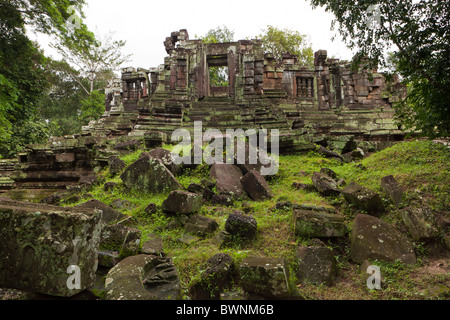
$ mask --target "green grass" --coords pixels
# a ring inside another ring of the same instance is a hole
[[[202,271],[203,266],[207,259],[219,252],[229,253],[237,264],[246,256],[260,256],[286,258],[291,262],[291,268],[295,267],[295,250],[299,244],[308,244],[309,239],[300,239],[294,236],[292,214],[291,210],[273,210],[278,201],[286,201],[299,204],[310,204],[318,206],[334,207],[346,214],[349,227],[355,213],[346,204],[342,196],[336,197],[322,197],[319,193],[297,190],[291,186],[293,182],[310,183],[312,174],[325,166],[331,169],[347,182],[353,181],[382,194],[380,183],[382,177],[392,174],[406,191],[405,206],[420,198],[435,209],[448,210],[450,185],[449,164],[449,152],[446,147],[425,141],[403,142],[375,154],[357,163],[344,164],[334,159],[327,159],[314,152],[302,154],[280,156],[280,165],[278,174],[267,179],[273,193],[273,198],[265,201],[257,202],[249,200],[238,202],[231,208],[204,205],[200,213],[216,220],[220,229],[224,229],[225,221],[232,210],[242,210],[253,215],[258,223],[258,236],[251,244],[238,243],[226,248],[218,248],[212,238],[206,238],[187,246],[175,240],[184,233],[182,228],[168,229],[167,226],[173,218],[167,216],[160,210],[150,217],[144,213],[145,206],[153,202],[159,207],[166,198],[167,194],[151,194],[126,191],[119,177],[110,177],[107,167],[102,173],[107,182],[118,182],[118,188],[107,192],[103,190],[103,183],[90,191],[93,197],[109,205],[118,198],[129,201],[132,205],[121,211],[135,218],[135,226],[142,231],[142,242],[145,242],[150,234],[156,234],[164,240],[164,251],[172,258],[179,272],[183,287],[186,290]],[[185,189],[191,183],[200,183],[202,179],[209,179],[209,166],[201,165],[194,169],[187,170],[177,178]],[[142,151],[137,151],[120,157],[128,165],[137,160]],[[339,258],[340,266],[345,269],[348,264],[345,257],[346,247],[339,249],[343,253]],[[387,218],[397,211],[391,207],[383,194],[388,210]],[[404,273],[398,274],[386,274],[392,278],[404,277]],[[390,287],[398,291],[402,285],[398,282]],[[319,289],[313,288],[310,293],[318,294]],[[327,294],[336,295],[332,289],[328,289]],[[349,281],[358,282],[352,275]],[[329,243],[330,246],[339,246],[340,244]],[[376,293],[368,298],[377,298]],[[166,145],[166,149],[170,150],[172,146]],[[406,274],[411,269],[404,269]]]

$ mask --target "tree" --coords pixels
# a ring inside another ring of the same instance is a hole
[[[393,60],[397,73],[408,87],[406,99],[402,101],[395,106],[397,117],[407,129],[415,129],[430,137],[450,136],[450,102],[448,98],[450,94],[450,13],[450,2],[438,0],[405,1],[373,0],[361,0],[356,2],[348,0],[311,0],[313,7],[322,6],[327,11],[334,13],[335,17],[332,27],[337,25],[339,33],[350,48],[358,49],[354,59],[354,66],[370,70],[378,66],[386,66],[388,62],[386,58],[388,50],[393,50]]]
[[[0,157],[12,157],[27,144],[41,142],[48,138],[49,132],[49,126],[40,113],[39,103],[50,87],[46,80],[46,67],[47,59],[37,45],[28,38],[26,31],[32,29],[39,32],[62,38],[69,36],[89,44],[93,39],[93,34],[88,31],[86,26],[80,23],[76,29],[69,32],[69,27],[67,23],[73,16],[70,10],[71,5],[81,6],[85,4],[84,0],[69,1],[65,0],[42,0],[38,1],[24,0],[0,0],[0,81],[1,85],[0,92]]]
[[[124,55],[121,51],[125,45],[125,41],[113,39],[113,32],[101,39],[97,35],[97,40],[93,43],[78,42],[76,37],[67,37],[52,45],[74,69],[76,72],[71,73],[72,76],[89,96],[95,89],[95,82],[102,81],[106,82],[110,79],[114,77],[114,71],[118,68],[125,62],[129,60],[130,55]],[[82,77],[89,79],[89,88],[85,87],[80,79]]]
[[[86,98],[87,94],[73,78],[72,75],[77,73],[72,67],[65,62],[49,59],[46,65],[47,75],[47,81],[50,86],[45,95],[43,95],[39,103],[40,113],[43,119],[52,124],[50,132],[52,136],[60,136],[74,134],[80,131],[81,126],[86,123],[80,119],[81,113],[81,101]],[[86,86],[88,86],[89,81],[80,77],[80,81]]]
[[[300,32],[287,29],[281,29],[269,25],[266,29],[262,30],[262,34],[257,37],[262,40],[262,45],[265,52],[272,53],[275,58],[280,59],[282,58],[283,53],[289,53],[295,55],[297,55],[299,63],[309,66],[313,66],[314,58],[313,51],[311,45],[307,40],[307,36],[300,33]]]
[[[97,91],[93,91],[89,96],[81,101],[81,111],[80,118],[86,122],[88,122],[91,120],[96,120],[104,113],[105,109],[105,95]]]

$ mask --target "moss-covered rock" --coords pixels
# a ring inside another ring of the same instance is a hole
[[[295,229],[295,233],[297,236],[316,237],[344,237],[348,232],[348,228],[344,222],[344,218],[342,215],[326,213],[325,212],[313,211],[301,209],[295,209],[293,212]]]
[[[289,270],[286,261],[280,258],[248,257],[241,262],[240,267],[240,284],[244,291],[256,295],[271,299],[280,299],[287,298],[291,293],[289,282]]]
[[[202,205],[202,196],[198,194],[180,190],[176,190],[171,192],[166,200],[162,204],[162,209],[166,212],[172,214],[183,214],[187,215],[195,213],[199,211]]]
[[[350,257],[354,262],[361,263],[365,260],[370,259],[374,260],[376,259],[394,263],[397,259],[406,264],[413,264],[417,261],[413,245],[403,234],[390,224],[378,218],[364,214],[358,214],[354,220],[351,234]]]
[[[342,192],[346,200],[357,208],[363,210],[368,213],[375,216],[380,216],[385,210],[380,196],[375,192],[352,181],[342,190]]]
[[[106,295],[105,300],[175,300],[181,298],[180,281],[178,274],[170,258],[163,258],[152,255],[142,255],[132,256],[128,257],[120,262],[108,272],[105,282]]]
[[[161,160],[152,158],[145,154],[127,168],[126,168],[120,177],[126,186],[130,189],[134,189],[151,193],[161,193],[182,188],[178,181],[170,171],[169,171]]]
[[[0,204],[0,272],[0,286],[28,290],[49,295],[67,297],[75,295],[93,285],[98,262],[100,234],[103,224],[101,220],[101,211],[95,209],[67,208],[1,199]]]

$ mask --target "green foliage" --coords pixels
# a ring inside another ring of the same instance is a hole
[[[214,29],[210,29],[206,34],[205,36],[201,37],[202,42],[206,44],[213,43],[219,43],[230,42],[234,41],[234,31],[233,31],[229,29],[224,25],[223,26],[219,26]]]
[[[100,116],[104,113],[105,107],[104,102],[105,104],[105,95],[97,91],[93,91],[88,98],[81,100],[81,114],[80,118],[85,121],[98,120]]]
[[[295,55],[297,55],[299,63],[309,66],[313,66],[314,58],[313,51],[311,45],[307,40],[307,36],[300,33],[300,32],[287,29],[281,29],[268,25],[266,30],[262,30],[263,33],[258,36],[262,41],[263,49],[267,52],[273,53],[274,58],[281,59],[284,53],[289,53]]]
[[[43,142],[48,138],[53,123],[43,117],[43,100],[50,89],[47,70],[48,60],[39,49],[37,44],[31,41],[26,34],[26,28],[61,38],[69,36],[66,22],[72,16],[69,9],[71,5],[80,6],[84,4],[84,0],[69,1],[65,0],[44,1],[26,1],[22,0],[12,1],[0,0],[0,69],[0,126],[0,157],[12,157],[27,144]],[[71,38],[78,39],[82,36],[87,43],[91,42],[93,38],[84,24],[80,24],[80,28],[70,32]]]
[[[76,80],[72,77],[72,72],[76,72],[66,62],[49,59],[46,66],[47,72],[47,80],[51,87],[47,93],[43,95],[39,103],[39,107],[42,118],[53,124],[51,132],[51,136],[60,136],[74,134],[80,131],[81,126],[85,124],[79,117],[81,110],[81,100],[86,99],[86,94],[78,84]]]
[[[311,0],[313,7],[319,6],[324,7],[326,11],[334,13],[333,27],[337,24],[339,33],[350,48],[359,50],[354,59],[354,67],[361,65],[366,69],[370,70],[380,65],[387,66],[389,61],[385,58],[387,51],[395,46],[397,50],[392,53],[396,71],[409,87],[406,99],[396,106],[397,115],[406,128],[414,128],[421,130],[423,134],[431,137],[450,136],[450,105],[448,98],[450,91],[450,69],[446,66],[450,65],[450,20],[448,16],[450,5],[448,1],[433,0],[427,1],[391,1],[387,0],[379,1],[367,0],[355,2],[350,0]]]

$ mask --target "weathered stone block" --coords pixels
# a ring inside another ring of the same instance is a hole
[[[105,284],[106,294],[105,300],[177,300],[181,298],[180,280],[177,271],[170,258],[163,258],[152,255],[142,255],[131,256],[121,261],[107,273]]]
[[[403,234],[390,224],[370,215],[362,214],[358,214],[354,220],[351,235],[350,255],[352,260],[357,263],[361,263],[367,259],[376,259],[391,262],[398,260],[406,264],[415,264],[416,258],[414,248],[408,239]]]
[[[343,195],[348,202],[354,205],[359,209],[363,210],[372,215],[377,216],[381,215],[384,211],[384,207],[380,197],[377,193],[356,183],[352,181],[342,190]]]
[[[249,215],[238,213],[231,213],[228,218],[225,224],[225,230],[231,234],[236,235],[243,238],[250,239],[256,236],[257,228],[257,222],[255,218]]]
[[[219,193],[230,194],[234,197],[238,198],[242,197],[246,194],[241,182],[241,179],[243,175],[241,169],[234,165],[228,164],[212,164],[210,171],[210,177],[216,181],[216,188]]]
[[[141,233],[139,230],[131,228],[118,224],[115,225],[105,226],[102,231],[101,235],[100,250],[104,252],[114,252],[118,253],[119,259],[123,259],[127,257],[132,255],[136,255],[139,251],[140,247]]]
[[[337,187],[336,181],[327,175],[322,173],[314,172],[312,177],[312,181],[317,190],[323,195],[328,196],[335,195],[339,195],[340,191]]]
[[[336,260],[332,253],[332,249],[325,247],[298,247],[297,252],[298,264],[297,275],[299,282],[308,283],[316,285],[324,284],[330,286],[334,284],[334,282],[337,270],[336,264]]]
[[[236,272],[233,260],[230,255],[223,253],[218,253],[206,261],[206,267],[199,280],[194,283],[189,289],[189,293],[192,299],[197,300],[215,300],[220,299],[220,294],[225,288],[230,287]]]
[[[75,154],[73,153],[58,153],[56,154],[55,155],[55,162],[60,163],[70,162],[74,162],[75,160]]]
[[[251,170],[240,180],[243,186],[245,191],[249,194],[250,198],[256,201],[260,201],[269,199],[272,197],[272,193],[270,187],[267,182],[264,178],[260,173],[260,172],[255,170]]]
[[[169,171],[161,160],[152,158],[146,155],[144,155],[134,163],[127,167],[120,177],[126,186],[131,189],[135,189],[152,193],[159,193],[182,188],[181,186],[172,173]]]
[[[437,226],[433,213],[430,208],[424,207],[419,207],[417,208],[411,207],[403,209],[400,213],[402,219],[409,232],[414,240],[422,240],[426,239],[435,238],[439,236],[439,229]]]
[[[81,204],[74,207],[74,208],[79,209],[89,209],[94,210],[94,209],[102,211],[102,221],[107,224],[114,223],[112,222],[117,222],[122,219],[126,218],[127,216],[107,205],[98,200],[94,199]]]
[[[70,297],[94,285],[95,273],[97,269],[100,237],[102,227],[101,212],[95,209],[67,208],[55,207],[42,204],[38,204],[0,199],[0,268],[0,286],[5,287],[23,289],[55,296]],[[79,273],[79,287],[76,278]],[[76,268],[80,268],[78,274]]]
[[[344,217],[337,214],[331,214],[322,212],[299,209],[295,209],[293,212],[294,219],[295,233],[297,236],[320,237],[342,237],[346,235],[349,230],[344,222]]]
[[[388,175],[390,176],[383,177],[381,180],[381,185],[382,189],[386,192],[393,202],[395,206],[399,206],[401,201],[402,201],[403,192],[392,175]]]
[[[162,204],[162,208],[165,212],[175,214],[175,213],[188,215],[199,211],[202,205],[202,196],[198,194],[193,193],[184,191],[177,190],[171,192],[166,200]]]
[[[109,173],[114,176],[115,175],[120,173],[124,170],[126,166],[125,162],[120,159],[116,156],[112,156],[108,159],[109,169]]]
[[[196,234],[200,236],[206,236],[206,235],[214,233],[217,229],[219,225],[218,224],[214,219],[203,216],[197,215],[191,216],[185,225],[185,230],[188,232]]]
[[[173,173],[171,174],[177,175],[181,170],[181,166],[174,163],[174,156],[169,150],[158,147],[148,152],[148,155],[152,158],[161,160],[164,165]]]
[[[240,265],[240,284],[244,291],[271,299],[280,299],[288,297],[291,294],[289,284],[289,270],[285,260],[280,258],[249,257],[244,259]]]
[[[159,236],[152,235],[154,236],[150,235],[149,236],[150,239],[143,243],[141,249],[141,253],[143,254],[161,256],[165,256],[164,250],[163,247],[163,239],[158,237]]]

